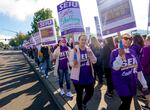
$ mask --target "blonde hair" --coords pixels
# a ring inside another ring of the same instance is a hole
[[[125,33],[121,36],[124,37],[125,36],[132,37],[129,33]]]
[[[100,48],[101,47],[99,42],[96,37],[91,37],[91,45],[95,47],[93,48]]]
[[[150,35],[149,33],[146,37],[146,40],[150,40]]]

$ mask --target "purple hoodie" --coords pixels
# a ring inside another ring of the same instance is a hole
[[[143,73],[146,74],[150,74],[150,45],[148,46],[143,47],[143,49],[142,49],[140,58],[141,64],[143,68]]]
[[[116,64],[116,62],[118,58],[121,59],[118,55],[118,49],[116,49],[112,51],[111,56],[110,62],[112,69],[112,78],[114,86],[119,96],[134,96],[136,93],[136,89],[137,83],[136,85],[137,77],[137,71],[141,71],[142,69],[138,60],[137,57],[136,53],[133,50],[129,49],[128,48],[128,52],[125,55],[126,59],[123,61],[124,60],[119,60],[122,62],[118,64],[118,61]],[[120,65],[119,68],[116,69],[115,66],[118,67],[115,65]]]

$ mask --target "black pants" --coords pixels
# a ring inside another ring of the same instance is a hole
[[[132,96],[120,96],[120,98],[122,102],[121,106],[120,104],[119,110],[130,110],[131,100],[132,102]]]
[[[77,102],[78,110],[82,110],[82,104],[86,105],[89,100],[90,100],[93,95],[94,91],[94,84],[82,85],[78,84],[74,84],[75,89],[77,94],[76,101]],[[83,99],[83,91],[85,88],[85,93],[86,93]]]
[[[97,74],[99,82],[99,84],[103,84],[103,73],[102,64],[98,63],[94,64],[93,63],[94,70],[95,80],[96,78],[96,74]]]
[[[111,73],[111,69],[109,68],[104,68],[104,72],[106,77],[107,85],[107,91],[108,93],[112,93],[113,91],[113,86]]]

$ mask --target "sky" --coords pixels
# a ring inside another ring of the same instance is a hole
[[[42,8],[50,8],[53,12],[53,17],[56,18],[56,19],[58,23],[57,6],[57,5],[65,1],[66,0],[0,0],[0,42],[2,41],[1,39],[5,39],[3,38],[9,39],[14,37],[16,33],[15,32],[21,32],[26,33],[26,32],[31,30],[31,21],[32,23],[34,13]],[[91,31],[92,33],[96,33],[94,18],[94,16],[98,16],[98,10],[96,2],[96,0],[77,0],[75,1],[79,1],[82,17],[84,27],[91,27]],[[147,29],[148,15],[148,6],[149,0],[131,0],[133,5],[133,8],[138,29],[142,29],[146,30]],[[14,31],[14,32],[10,32],[7,30],[11,30]],[[5,41],[5,43],[7,42],[9,41]]]

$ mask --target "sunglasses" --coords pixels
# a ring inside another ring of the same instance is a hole
[[[128,40],[132,41],[132,38],[124,37],[123,38],[124,40]]]

